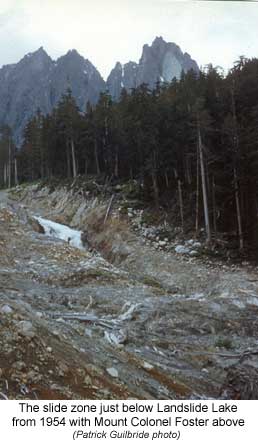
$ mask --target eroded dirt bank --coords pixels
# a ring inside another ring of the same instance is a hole
[[[0,383],[1,398],[35,397],[42,398],[126,398],[159,399],[215,397],[257,398],[258,370],[257,348],[258,336],[258,271],[247,266],[228,266],[218,262],[214,264],[197,256],[183,256],[174,252],[174,244],[155,246],[133,228],[131,216],[121,215],[119,204],[109,208],[110,198],[97,197],[74,190],[30,187],[0,194]],[[38,224],[33,221],[34,214],[87,232],[88,247],[84,250],[74,248],[71,244],[43,234]]]

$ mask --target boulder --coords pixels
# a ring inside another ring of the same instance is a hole
[[[0,312],[4,314],[10,314],[14,311],[13,310],[9,305],[6,304],[4,305],[0,308]]]
[[[189,254],[190,250],[189,248],[182,245],[179,245],[175,247],[175,252],[179,254]]]
[[[26,320],[22,320],[24,321],[20,321],[17,326],[18,330],[18,333],[23,336],[29,338],[33,338],[35,335],[35,331],[33,326],[31,322]]]
[[[118,378],[119,375],[117,369],[113,367],[109,367],[111,368],[107,368],[106,370],[109,375],[115,378]]]

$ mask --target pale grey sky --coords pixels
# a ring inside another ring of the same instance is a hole
[[[16,62],[26,54],[43,46],[50,56],[55,59],[74,48],[93,63],[105,78],[118,60],[124,63],[130,60],[136,61],[140,58],[143,44],[152,42],[156,36],[162,36],[165,40],[177,43],[184,52],[188,52],[201,66],[211,62],[226,69],[230,68],[238,56],[258,57],[258,2],[224,1],[123,0],[0,0],[0,65]]]

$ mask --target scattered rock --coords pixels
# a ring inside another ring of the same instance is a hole
[[[119,375],[117,369],[113,367],[109,367],[111,368],[107,368],[106,370],[109,375],[115,378],[118,378]]]
[[[91,385],[92,385],[92,380],[90,376],[88,375],[86,375],[84,379],[84,384],[88,386]]]
[[[8,304],[6,304],[2,306],[0,310],[2,312],[0,313],[6,314],[10,314],[14,311],[13,310]]]
[[[193,248],[201,248],[202,246],[203,245],[199,242],[194,242],[192,245]]]
[[[182,245],[179,245],[175,247],[175,252],[179,254],[188,254],[190,253],[190,249]]]
[[[63,377],[64,375],[68,374],[69,370],[68,366],[63,362],[61,360],[58,364],[58,372],[59,376]]]
[[[35,330],[31,322],[29,321],[23,320],[25,321],[21,321],[17,324],[18,332],[18,333],[24,336],[25,337],[30,338],[34,338],[35,336]]]
[[[143,368],[147,370],[150,370],[154,368],[153,365],[152,365],[149,363],[145,361],[144,361],[142,365]]]
[[[191,239],[186,242],[186,243],[191,246],[194,244],[194,240],[192,239]]]
[[[195,257],[193,256],[198,256],[199,254],[196,250],[192,250],[190,251],[189,252],[189,256]]]
[[[26,364],[22,361],[18,361],[12,364],[12,368],[16,370],[21,371],[26,368]]]
[[[43,317],[43,313],[41,312],[36,312],[36,316],[39,318],[42,318]]]
[[[120,345],[125,344],[128,338],[127,333],[125,330],[118,330],[120,331],[113,332],[109,332],[105,331],[105,337],[108,342],[114,345]]]

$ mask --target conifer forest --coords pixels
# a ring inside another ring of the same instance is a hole
[[[219,236],[228,238],[240,252],[246,249],[251,256],[258,256],[258,214],[257,197],[258,183],[257,179],[258,165],[258,60],[241,57],[226,76],[219,69],[209,65],[198,74],[192,71],[182,73],[180,81],[175,79],[169,84],[158,82],[154,90],[150,90],[146,83],[128,92],[123,88],[119,102],[114,102],[108,92],[101,93],[96,107],[88,103],[84,112],[79,110],[69,88],[51,114],[43,115],[40,109],[25,127],[22,146],[18,147],[14,144],[10,128],[6,126],[1,128],[0,162],[1,166],[0,177],[2,187],[10,187],[16,184],[44,179],[62,179],[96,175],[115,183],[136,180],[147,203],[159,210],[164,207],[168,212],[173,204],[177,206],[182,230],[188,223],[197,234],[204,227],[207,243],[211,243]]]

